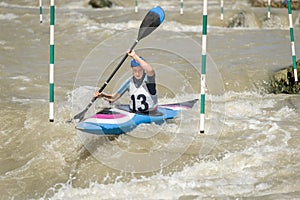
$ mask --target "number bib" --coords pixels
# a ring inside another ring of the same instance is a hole
[[[150,111],[156,109],[157,105],[157,95],[152,95],[150,94],[146,85],[146,83],[144,80],[141,86],[137,88],[131,79],[130,83],[130,87],[129,91],[130,97],[130,109],[134,112],[138,111],[141,112],[145,112]]]

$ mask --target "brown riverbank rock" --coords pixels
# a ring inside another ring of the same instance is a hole
[[[89,2],[89,6],[90,4],[93,8],[97,8],[110,7],[112,6],[112,2],[109,0],[90,0]]]
[[[283,0],[271,0],[271,7],[278,8],[282,8],[286,7],[287,9],[287,1]],[[249,2],[250,2],[252,6],[257,7],[267,7],[268,5],[268,0],[249,0]],[[292,9],[296,10],[300,9],[300,1],[298,0],[291,0],[291,5]]]
[[[274,93],[279,93],[296,94],[300,94],[300,58],[297,62],[297,64],[298,82],[295,82],[294,76],[293,67],[292,65],[284,69],[280,70],[276,72],[275,73],[272,80],[271,79],[271,84]]]

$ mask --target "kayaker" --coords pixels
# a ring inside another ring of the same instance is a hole
[[[131,65],[133,76],[123,83],[119,90],[114,94],[107,94],[103,92],[99,93],[98,91],[93,95],[96,97],[101,97],[108,101],[108,102],[112,103],[116,101],[128,90],[130,97],[130,110],[133,112],[149,112],[157,110],[157,93],[155,79],[155,72],[149,63],[148,63],[133,50],[127,54],[132,58]]]

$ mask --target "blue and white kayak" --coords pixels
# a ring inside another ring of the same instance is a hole
[[[119,105],[115,107],[109,108],[105,108],[98,112],[94,115],[77,124],[76,127],[78,130],[93,134],[104,135],[118,135],[132,131],[136,127],[141,124],[150,123],[161,124],[170,119],[177,117],[180,111],[184,109],[188,109],[192,108],[197,101],[197,99],[193,100],[180,103],[169,104],[159,105],[157,111],[153,112],[145,113],[134,113],[129,111],[129,105]]]

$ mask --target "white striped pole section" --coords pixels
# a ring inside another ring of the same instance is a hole
[[[292,57],[294,73],[295,82],[299,81],[298,80],[297,70],[296,57],[295,45],[294,38],[293,24],[292,13],[291,4],[291,0],[288,0],[288,11],[289,17],[290,33],[291,47],[292,53]]]
[[[268,19],[270,19],[271,11],[271,0],[268,0],[268,11],[267,15]]]
[[[42,7],[42,0],[39,0],[39,8],[40,18],[40,22],[41,24],[43,20],[42,16],[43,12]]]
[[[181,0],[180,7],[180,14],[183,15],[183,8],[184,4],[183,0]]]
[[[49,91],[50,95],[49,102],[49,121],[52,122],[54,121],[54,34],[55,16],[55,9],[54,0],[51,0],[50,3],[50,58],[49,83]]]
[[[135,0],[135,11],[137,14],[138,10],[138,0]]]
[[[221,13],[220,18],[223,22],[224,16],[224,0],[221,0],[221,6],[220,4],[221,8]]]
[[[206,55],[207,37],[207,0],[204,0],[203,3],[203,16],[202,35],[202,60],[201,79],[201,97],[200,116],[200,133],[204,133],[204,129],[205,111],[205,98],[206,72]]]

